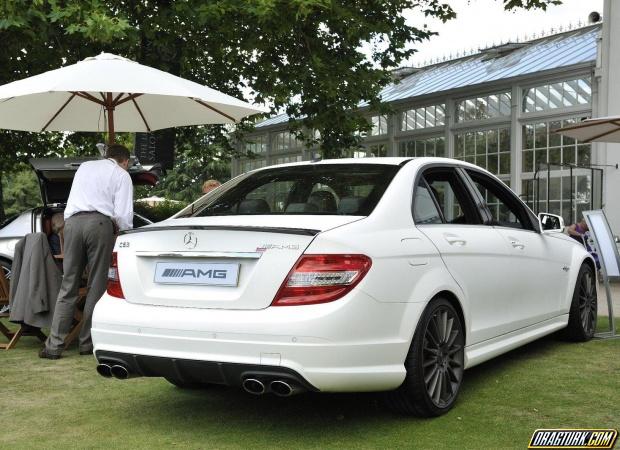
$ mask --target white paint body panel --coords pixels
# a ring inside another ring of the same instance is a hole
[[[571,299],[579,267],[590,255],[567,236],[536,233],[488,226],[434,225],[415,226],[411,212],[414,179],[426,165],[439,163],[470,167],[465,163],[439,158],[418,158],[403,165],[370,216],[236,216],[172,219],[153,227],[173,225],[178,229],[127,234],[117,239],[119,270],[126,301],[105,295],[95,308],[92,333],[96,350],[173,358],[237,363],[278,365],[294,370],[321,391],[377,391],[397,388],[406,376],[404,361],[417,325],[426,306],[437,294],[450,295],[462,310],[466,332],[466,367],[472,366],[566,326]],[[297,259],[303,254],[364,254],[372,259],[372,267],[364,279],[342,299],[319,305],[272,307],[270,302]],[[239,287],[197,286],[153,286],[152,268],[157,252],[184,252],[183,238],[189,227],[272,227],[319,230],[316,235],[276,233],[238,229],[195,229],[197,260],[240,263]],[[467,244],[452,246],[445,235],[461,236]],[[407,160],[388,158],[374,163],[398,164]],[[512,240],[524,245],[514,247]]]

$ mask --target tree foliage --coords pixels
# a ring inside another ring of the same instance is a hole
[[[251,99],[272,105],[274,112],[284,110],[290,115],[300,136],[312,142],[313,137],[304,135],[302,129],[319,130],[319,144],[325,156],[339,156],[340,152],[359,143],[359,131],[368,129],[369,125],[357,106],[363,101],[372,109],[381,110],[379,94],[382,87],[391,82],[390,71],[416,52],[414,47],[434,34],[428,28],[416,28],[407,23],[402,12],[408,10],[446,21],[456,16],[450,6],[439,0],[280,0],[136,0],[4,0],[0,5],[0,38],[4,46],[0,56],[0,83],[5,83],[78,61],[103,51],[116,53],[239,97],[248,92]],[[92,153],[101,136],[77,134],[66,137],[55,133],[36,135],[28,133],[0,132],[0,174],[31,156],[50,154],[66,148],[75,153]],[[197,156],[208,162],[202,151],[210,147],[217,148],[217,157],[227,157],[233,150],[221,126],[176,132],[182,160]],[[543,7],[556,2],[547,0],[503,0],[506,9]],[[203,147],[186,148],[199,141]],[[249,120],[240,130],[251,127]]]

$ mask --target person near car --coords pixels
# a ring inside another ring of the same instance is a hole
[[[133,186],[128,170],[130,158],[129,151],[123,145],[113,144],[108,147],[107,159],[85,162],[79,168],[74,178],[65,211],[63,277],[49,336],[39,354],[40,358],[55,359],[60,358],[64,345],[64,341],[71,328],[81,280],[86,267],[88,267],[88,289],[83,312],[83,323],[79,337],[79,351],[81,355],[92,354],[93,348],[91,333],[92,314],[96,303],[106,291],[107,278],[115,237],[118,230],[132,229],[133,215]]]
[[[566,231],[572,238],[582,243],[584,242],[583,239],[585,235],[589,230],[586,220],[583,217],[580,221],[567,227]]]
[[[48,238],[49,244],[51,251],[54,256],[62,254],[62,248],[64,229],[64,217],[63,213],[54,213],[51,218],[51,232]]]
[[[203,194],[206,194],[219,187],[222,183],[217,180],[213,179],[208,179],[210,180],[205,181],[202,186],[202,190]]]

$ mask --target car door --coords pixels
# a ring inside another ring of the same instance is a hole
[[[559,314],[561,299],[565,298],[568,281],[568,268],[570,264],[570,248],[558,239],[540,232],[537,219],[511,190],[498,180],[481,171],[473,169],[464,169],[480,198],[484,203],[487,217],[485,222],[502,236],[505,244],[511,255],[511,274],[506,280],[506,293],[514,299],[505,311],[512,319],[512,328],[517,329],[541,322]]]
[[[505,307],[509,304],[509,300],[502,294],[505,289],[505,279],[511,275],[510,261],[503,237],[492,227],[484,225],[473,197],[464,180],[454,167],[446,166],[435,166],[424,170],[418,180],[414,197],[414,221],[419,230],[429,238],[437,248],[449,272],[462,289],[467,301],[468,345],[477,343],[505,333],[510,330],[510,318],[504,314]]]

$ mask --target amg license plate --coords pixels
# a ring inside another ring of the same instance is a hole
[[[197,285],[230,286],[237,286],[238,282],[239,268],[239,264],[219,263],[189,263],[177,262],[173,263],[163,262],[158,262],[156,265],[154,279],[155,283],[168,284]]]

